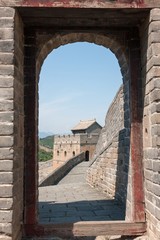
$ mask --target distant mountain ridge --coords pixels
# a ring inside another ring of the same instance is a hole
[[[44,138],[48,136],[54,135],[53,132],[39,132],[39,138]]]

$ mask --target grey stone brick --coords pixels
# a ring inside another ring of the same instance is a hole
[[[14,26],[13,19],[11,18],[7,18],[3,17],[5,18],[1,17],[0,20],[0,27],[3,28],[13,28]]]
[[[152,32],[158,32],[159,30],[159,21],[154,21],[150,23],[149,30],[149,34]]]
[[[151,11],[150,17],[150,21],[160,21],[160,10],[157,8],[153,9]]]
[[[0,197],[4,198],[7,197],[12,197],[13,193],[13,186],[8,184],[2,184],[4,185],[0,185]]]
[[[146,179],[145,186],[146,184],[146,190],[150,191],[151,193],[153,189],[153,183],[150,181]]]
[[[7,223],[12,222],[12,218],[13,212],[12,210],[4,211],[6,210],[0,210],[0,223]]]
[[[155,173],[152,175],[152,179],[154,183],[159,184],[160,184],[160,173]],[[160,192],[160,189],[159,190]]]
[[[0,123],[0,135],[9,135],[13,134],[14,130],[13,127],[13,123]]]
[[[0,160],[0,171],[4,171],[2,172],[8,171],[12,171],[13,169],[13,161],[11,160]]]
[[[4,40],[9,39],[13,39],[14,37],[14,32],[13,28],[0,28],[0,39]]]
[[[151,214],[155,215],[155,207],[152,203],[147,200],[146,201],[146,205],[147,209]]]
[[[152,137],[152,147],[154,148],[158,146],[160,146],[160,137],[159,136],[156,136]]]
[[[11,223],[0,223],[0,233],[5,233],[3,234],[11,235],[12,231],[12,227]]]
[[[0,172],[0,184],[9,184],[13,183],[13,173],[11,172]]]
[[[159,88],[160,90],[160,78],[156,78],[158,79],[154,79],[153,84],[154,88]]]
[[[146,83],[147,83],[153,79],[153,78],[157,78],[160,77],[160,68],[157,66],[153,66],[149,71],[146,78]]]
[[[0,88],[8,88],[13,87],[13,80],[14,80],[12,76],[8,77],[6,77],[0,76]]]
[[[144,105],[145,107],[149,105],[149,96],[147,96],[149,95],[145,96],[144,103]]]
[[[160,209],[156,207],[155,210],[155,215],[158,220],[160,220]]]
[[[0,139],[0,147],[12,147],[14,142],[13,136],[1,136]]]
[[[153,43],[151,44],[152,50],[152,55],[156,55],[160,54],[160,44],[158,41],[157,43]]]
[[[6,100],[10,100],[14,98],[13,92],[13,88],[2,88],[1,87],[0,92],[1,99]]]
[[[13,53],[0,53],[0,64],[12,65],[14,62],[14,58]]]
[[[6,53],[9,52],[7,53],[13,52],[14,48],[14,41],[12,40],[1,40],[0,43],[0,52],[5,53]]]
[[[156,203],[156,207],[160,209],[160,198],[154,195],[154,200],[152,201]]]
[[[151,113],[156,113],[154,112],[160,113],[160,103],[153,103],[150,108],[151,109]]]
[[[149,71],[153,66],[160,66],[160,55],[156,56],[158,55],[154,55],[154,57],[153,55],[147,63],[147,69],[145,70]],[[150,88],[149,90],[151,90]],[[145,72],[144,73],[145,75]]]
[[[153,161],[153,171],[158,172],[160,172],[160,160],[155,160],[157,161]]]
[[[10,111],[11,112],[0,112],[0,118],[1,122],[13,122],[14,117],[14,113]]]
[[[156,196],[160,196],[160,186],[156,184],[152,184],[153,188],[152,186],[152,191]]]
[[[160,136],[160,125],[156,124],[158,125],[154,125],[151,129],[151,133],[153,137],[155,135]]]
[[[1,148],[0,154],[0,158],[1,160],[6,159],[7,160],[11,159],[12,161],[13,157],[13,149],[11,148]]]
[[[0,111],[12,111],[13,109],[13,101],[11,100],[0,100]]]
[[[160,113],[156,113],[152,115],[151,118],[151,123],[154,124],[160,124]]]
[[[147,149],[144,151],[144,155],[145,159],[149,159],[149,161],[153,161],[150,159],[156,159],[160,157],[160,150],[156,148],[149,148],[151,149]]]
[[[13,199],[11,198],[0,198],[0,209],[3,210],[10,210],[12,208],[13,204]]]
[[[159,101],[160,97],[160,89],[156,89],[151,93],[150,98],[151,103],[152,102],[157,101]]]
[[[7,17],[5,18],[10,17],[14,17],[15,13],[15,9],[10,7],[0,7],[0,16],[3,17]]]
[[[145,93],[147,94],[154,90],[155,89],[160,89],[160,78],[156,78],[154,79],[153,79],[149,82],[148,83],[146,86]],[[152,60],[156,58],[159,63],[159,67],[160,65],[160,54],[158,59],[154,56],[155,57],[150,60],[151,63],[151,60],[153,65],[157,65],[158,64],[152,61]]]
[[[159,42],[160,36],[160,32],[159,31],[157,32],[152,32],[149,36],[149,43],[151,44],[152,43]]]
[[[157,140],[157,146],[160,146],[160,137],[158,135]]]
[[[153,180],[153,172],[148,170],[145,170],[144,173],[145,178],[151,181]]]
[[[0,65],[0,71],[1,75],[12,76],[14,75],[14,67],[11,65]]]

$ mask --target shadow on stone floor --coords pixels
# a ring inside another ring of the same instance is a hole
[[[125,218],[125,210],[123,206],[116,201],[114,200],[98,200],[92,201],[94,200],[90,201],[77,201],[73,202],[57,203],[53,201],[45,202],[39,202],[38,217],[39,215],[39,223],[43,224],[64,223],[73,223],[81,221],[105,221],[124,220]]]

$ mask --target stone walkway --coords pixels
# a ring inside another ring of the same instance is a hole
[[[90,163],[88,162],[82,162],[73,169],[71,170],[69,174],[60,181],[57,185],[44,187],[39,187],[39,222],[44,224],[53,223],[72,223],[80,221],[89,221],[120,220],[124,220],[124,213],[120,205],[117,204],[114,200],[110,199],[103,193],[89,186],[85,181],[85,176],[87,168]]]

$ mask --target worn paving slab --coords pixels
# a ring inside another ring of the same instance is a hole
[[[39,187],[39,222],[44,224],[53,223],[72,223],[80,221],[89,221],[120,220],[124,220],[124,212],[121,205],[120,205],[112,199],[110,199],[105,193],[101,192],[94,188],[88,185],[85,180],[86,171],[90,163],[88,162],[82,162],[73,169],[71,170],[69,174],[60,181],[57,185],[44,187]]]

